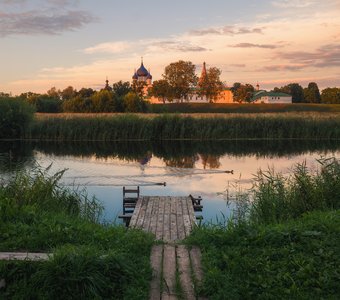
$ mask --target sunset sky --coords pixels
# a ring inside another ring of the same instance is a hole
[[[0,0],[0,92],[11,92],[15,94],[28,91],[45,92],[53,86],[62,89],[70,85],[78,89],[84,87],[101,88],[105,83],[106,75],[112,83],[119,80],[130,81],[134,70],[140,66],[140,57],[144,56],[144,65],[150,70],[154,80],[160,79],[166,65],[177,60],[188,60],[196,64],[199,74],[203,61],[222,70],[222,79],[229,86],[235,82],[250,83],[254,85],[259,82],[261,87],[267,89],[293,82],[297,82],[305,86],[311,81],[317,82],[320,88],[340,86],[340,0],[209,0],[146,0],[142,1],[132,0]]]

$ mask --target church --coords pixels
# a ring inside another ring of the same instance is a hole
[[[140,82],[145,82],[145,94],[147,94],[147,90],[152,87],[152,76],[150,72],[145,67],[142,58],[141,65],[136,71],[136,68],[132,77],[132,84]],[[232,92],[229,88],[225,87],[218,97],[213,103],[233,103],[233,96]],[[202,97],[197,94],[194,89],[192,93],[191,93],[186,101],[192,103],[209,103],[209,100],[204,96]],[[163,104],[163,99],[154,97],[147,97],[148,101],[153,104]],[[206,65],[204,61],[203,65],[201,75],[199,80],[202,80],[204,76],[207,76]],[[175,99],[172,103],[180,102],[180,99]]]

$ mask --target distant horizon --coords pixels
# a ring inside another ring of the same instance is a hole
[[[11,93],[17,95],[26,92],[44,93],[53,87],[61,90],[71,85],[78,90],[83,87],[97,89],[103,88],[107,76],[111,85],[120,80],[130,82],[135,68],[140,67],[140,57],[144,56],[144,66],[152,71],[153,81],[161,79],[165,66],[179,60],[192,61],[196,66],[196,71],[199,76],[204,60],[208,67],[216,67],[222,70],[221,80],[231,87],[234,82],[249,83],[255,86],[258,82],[262,89],[269,90],[291,83],[298,83],[304,87],[310,82],[316,82],[321,90],[327,87],[340,87],[340,0],[327,0],[322,2],[314,0],[266,0],[254,2],[250,0],[229,1],[213,0],[208,3],[202,0],[195,0],[163,2],[155,0],[147,0],[142,3],[131,0],[123,1],[102,1],[99,5],[90,0],[0,0],[0,36],[1,44],[0,67],[0,92]]]

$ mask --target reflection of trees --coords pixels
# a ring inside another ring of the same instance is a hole
[[[196,161],[199,160],[199,156],[198,155],[194,155],[192,156],[187,156],[181,157],[183,156],[178,157],[174,157],[169,159],[164,159],[165,165],[169,167],[184,168],[194,168],[195,164]]]
[[[34,164],[34,160],[32,146],[28,143],[17,141],[12,141],[8,142],[0,141],[0,172],[6,172],[17,171],[25,168]]]
[[[96,157],[100,159],[111,159],[116,158],[120,160],[132,161],[143,165],[150,161],[153,155],[163,160],[167,166],[183,168],[193,168],[200,156],[204,168],[217,169],[220,165],[219,160],[221,156],[227,155],[239,157],[251,155],[259,157],[278,157],[303,154],[316,151],[325,152],[330,152],[340,150],[340,141],[322,141],[322,142],[307,140],[277,140],[273,141],[269,140],[265,141],[257,140],[253,141],[249,140],[242,140],[238,141],[159,141],[127,142],[70,142],[66,143],[50,142],[0,142],[0,171],[8,171],[15,168],[22,168],[34,162],[33,154],[35,149],[47,155],[84,157]]]
[[[221,165],[220,160],[219,162],[220,156],[213,155],[209,154],[200,154],[203,166],[204,169],[208,169],[206,168],[213,169],[218,169]]]

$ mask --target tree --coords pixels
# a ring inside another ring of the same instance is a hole
[[[321,101],[322,103],[331,104],[340,104],[340,88],[333,87],[335,88],[327,88],[323,90],[322,89],[321,97]]]
[[[71,86],[70,86],[66,88],[61,92],[61,96],[62,100],[69,100],[75,97],[77,93],[75,89]]]
[[[126,95],[127,94],[132,91],[132,87],[131,87],[129,82],[124,82],[120,80],[120,81],[117,82],[113,84],[113,90],[112,90],[116,97],[122,97]]]
[[[236,82],[232,85],[234,86],[229,89],[234,93],[240,88],[241,84],[242,83]]]
[[[146,82],[142,81],[134,81],[132,85],[132,92],[133,92],[139,96],[139,97],[143,98],[145,96],[146,92],[145,93],[146,85],[147,85]]]
[[[58,99],[58,101],[61,97],[61,93],[60,90],[57,90],[56,87],[53,87],[47,91],[47,95],[51,98]]]
[[[116,108],[115,107],[115,103],[113,95],[114,94],[110,91],[106,90],[102,90],[98,92],[97,92],[91,97],[92,99],[93,106],[94,112],[115,112]]]
[[[123,97],[125,109],[126,112],[143,112],[146,110],[146,106],[144,100],[137,94],[133,92],[130,92]]]
[[[242,84],[238,85],[237,83],[237,89],[233,89],[234,102],[240,102],[238,103],[245,102],[250,102],[251,99],[255,90],[253,86],[250,84]]]
[[[320,92],[318,86],[315,82],[311,82],[307,85],[309,86],[303,90],[304,92],[304,98],[305,102],[316,103],[320,103],[321,101],[321,97]]]
[[[195,65],[191,64],[193,62],[180,60],[180,61],[172,63],[165,67],[165,71],[163,75],[164,80],[166,80],[171,88],[172,92],[171,93],[175,99],[182,101],[187,98],[192,88],[192,87],[196,86],[198,77],[195,74]]]
[[[223,89],[223,84],[221,80],[220,81],[221,70],[215,67],[211,67],[213,68],[209,68],[207,72],[202,72],[202,75],[198,82],[198,93],[200,96],[204,96],[209,100],[207,101],[212,102],[217,99]]]
[[[303,103],[304,101],[304,92],[302,86],[297,83],[291,83],[287,85],[280,88],[274,88],[273,92],[281,92],[289,94],[292,96],[292,102],[295,103]]]
[[[154,97],[159,98],[163,100],[163,102],[164,104],[167,99],[169,102],[172,102],[173,98],[172,91],[171,87],[167,80],[161,79],[162,80],[154,81],[152,86],[149,90],[149,95]]]
[[[77,92],[77,96],[80,96],[82,98],[88,98],[92,96],[95,92],[92,88],[82,88]]]

